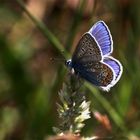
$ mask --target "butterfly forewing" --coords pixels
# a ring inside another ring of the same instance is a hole
[[[89,33],[85,33],[80,40],[77,46],[72,58],[72,62],[73,64],[77,62],[80,63],[78,62],[85,63],[91,61],[95,62],[99,62],[102,59],[101,52],[95,40]]]
[[[95,38],[99,45],[101,49],[103,55],[110,55],[112,53],[113,49],[113,43],[111,34],[107,26],[103,21],[100,21],[98,22],[92,26],[90,30],[89,29],[89,33],[91,33],[91,35]]]

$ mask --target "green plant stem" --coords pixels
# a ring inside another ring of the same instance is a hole
[[[73,42],[75,36],[78,28],[79,28],[79,25],[82,19],[83,12],[85,7],[86,1],[85,0],[81,0],[78,6],[78,11],[77,9],[76,14],[74,18],[73,22],[69,31],[69,35],[66,43],[66,50],[70,51],[69,50],[71,49]]]
[[[93,86],[88,83],[85,84],[87,88],[91,91],[96,98],[107,111],[111,117],[112,119],[120,129],[126,132],[127,132],[127,130],[124,123],[122,119],[115,110],[110,104],[99,92],[97,92],[99,91],[94,88],[93,87]]]
[[[33,22],[37,27],[44,35],[46,37],[47,37],[48,40],[53,46],[54,47],[58,50],[59,50],[60,53],[63,49],[64,54],[63,52],[63,54],[66,59],[69,55],[68,52],[67,53],[63,46],[58,39],[54,36],[52,32],[49,31],[49,30],[43,22],[38,19],[35,18],[27,9],[23,1],[21,0],[16,0],[21,7],[28,16]]]
[[[74,37],[79,26],[81,19],[82,13],[84,12],[82,12],[84,8],[85,4],[85,0],[81,0],[83,1],[80,1],[80,6],[78,6],[77,14],[75,16],[71,27],[69,31],[69,35],[66,42],[66,48],[65,46],[66,50],[70,51],[69,50],[71,49]],[[66,69],[65,71],[64,68],[61,64],[58,69],[56,79],[54,84],[54,88],[53,92],[55,92],[55,94],[58,90],[60,86],[60,84],[62,84],[64,78],[66,73]],[[59,81],[57,80],[58,78],[59,80]]]

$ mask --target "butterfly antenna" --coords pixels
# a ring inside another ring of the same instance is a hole
[[[67,60],[64,58],[55,58],[51,57],[50,60],[51,61],[56,61],[61,62],[65,62]]]
[[[51,61],[61,61],[66,62],[67,61],[65,57],[64,56],[64,51],[62,50],[60,51],[61,57],[62,58],[50,58]]]

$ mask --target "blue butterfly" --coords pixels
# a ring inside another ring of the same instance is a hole
[[[123,69],[121,64],[118,60],[111,56],[110,56],[113,51],[113,43],[111,34],[106,24],[102,21],[98,21],[97,23],[93,25],[91,29],[82,36],[71,59],[67,61],[66,62],[66,66],[71,69],[72,73],[76,74],[82,78],[106,91],[109,91],[111,87],[113,87],[119,80],[122,74]]]

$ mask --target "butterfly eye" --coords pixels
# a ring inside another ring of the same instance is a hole
[[[72,63],[71,65],[71,60],[69,60],[65,62],[66,66],[71,68],[72,66],[71,67]]]

